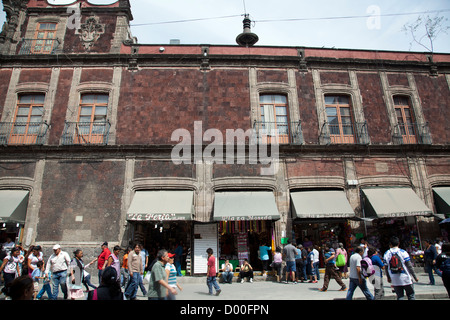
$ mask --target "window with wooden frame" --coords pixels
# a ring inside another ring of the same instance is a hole
[[[341,144],[340,143],[348,144],[355,143],[355,135],[353,114],[349,97],[344,95],[325,95],[325,108],[331,141],[331,143]]]
[[[409,97],[405,96],[395,96],[393,97],[398,129],[398,134],[401,134],[403,143],[408,144],[416,144],[418,140],[417,141],[417,136],[416,123],[415,123]]]
[[[21,94],[18,98],[18,102],[14,120],[13,127],[9,141],[10,144],[34,144],[39,134],[43,119],[45,94]]]
[[[107,114],[109,95],[107,94],[82,94],[79,109],[78,121],[76,127],[75,143],[102,144],[108,129]]]
[[[260,103],[261,119],[259,129],[260,129],[259,136],[263,137],[262,142],[265,143],[272,143],[285,144],[289,143],[289,126],[288,107],[287,98],[285,95],[271,94],[260,94]]]
[[[34,54],[48,54],[52,53],[54,46],[55,48],[56,35],[57,27],[57,23],[43,22],[38,24],[32,44],[31,51]]]

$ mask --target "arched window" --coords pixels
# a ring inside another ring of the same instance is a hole
[[[45,94],[21,94],[18,98],[18,102],[13,125],[13,129],[9,140],[9,144],[33,144],[38,142],[37,140],[40,133],[43,122],[44,106]]]
[[[109,97],[108,94],[82,94],[79,109],[78,121],[76,126],[75,139],[75,143],[101,144],[105,143],[104,138],[110,128],[107,119],[107,114]]]
[[[287,98],[285,95],[271,94],[260,94],[260,105],[261,119],[259,129],[263,136],[263,143],[274,143],[285,144],[290,143],[289,132],[290,132],[289,123]]]
[[[55,47],[55,41],[57,41],[56,37],[57,23],[44,22],[38,24],[34,39],[32,45],[31,49],[31,53],[36,54],[48,54],[52,53],[52,52]]]
[[[349,97],[344,95],[325,95],[325,108],[331,141],[331,143],[355,143],[355,130],[354,125],[353,114]]]
[[[395,96],[393,97],[398,129],[396,133],[401,136],[404,144],[417,144],[417,131],[416,124],[414,119],[409,97],[405,96]]]

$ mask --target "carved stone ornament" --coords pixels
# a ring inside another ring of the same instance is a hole
[[[76,30],[76,34],[79,34],[82,43],[86,51],[89,51],[94,44],[105,31],[105,24],[100,24],[98,21],[98,17],[89,17],[85,23],[81,24],[80,28]]]

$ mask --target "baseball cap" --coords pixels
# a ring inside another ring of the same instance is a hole
[[[173,258],[175,255],[176,254],[170,253],[168,253],[169,258]]]

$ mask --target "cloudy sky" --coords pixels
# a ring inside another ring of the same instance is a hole
[[[427,51],[424,47],[415,44],[411,45],[412,38],[401,30],[406,23],[415,21],[420,15],[434,17],[438,15],[447,19],[444,25],[449,27],[448,33],[441,33],[434,42],[434,51],[450,53],[450,0],[317,0],[313,1],[295,0],[131,0],[134,19],[131,23],[132,32],[141,44],[167,44],[172,39],[179,39],[182,44],[214,44],[235,45],[236,36],[243,31],[243,13],[249,14],[252,21],[252,31],[258,35],[260,41],[255,45],[282,46],[296,46],[407,51]],[[115,0],[90,0],[91,3],[102,4],[113,3]],[[50,3],[67,4],[75,0],[49,0]],[[0,23],[4,22],[4,13],[0,18]],[[424,40],[423,44],[429,47],[429,43]],[[425,32],[421,30],[420,35]]]

